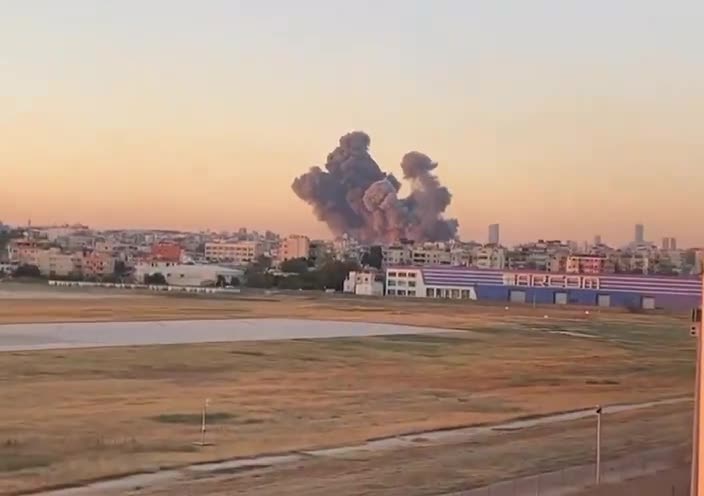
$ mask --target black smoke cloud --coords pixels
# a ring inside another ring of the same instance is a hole
[[[318,219],[327,223],[334,235],[348,234],[365,243],[390,243],[405,239],[417,241],[444,241],[456,237],[458,225],[456,219],[443,219],[443,214],[451,201],[451,195],[448,189],[442,186],[433,172],[438,166],[426,155],[415,151],[406,154],[400,163],[404,179],[410,183],[411,192],[407,198],[399,198],[398,193],[402,184],[393,175],[384,173],[369,153],[370,137],[364,132],[356,131],[341,137],[337,148],[328,155],[324,169],[316,166],[293,181],[292,188],[297,196],[312,206]]]

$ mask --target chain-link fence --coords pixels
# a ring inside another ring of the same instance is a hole
[[[596,480],[596,464],[587,464],[498,483],[480,488],[455,493],[451,496],[559,496],[573,494],[595,484]],[[635,455],[602,462],[601,467],[601,483],[605,484],[621,482],[641,476],[685,465],[690,454],[688,449],[681,447],[654,450]],[[668,485],[666,492],[653,493],[652,496],[686,496],[689,492],[688,484]]]

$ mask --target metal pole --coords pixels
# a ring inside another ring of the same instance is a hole
[[[596,485],[600,485],[601,475],[601,467],[600,469],[601,461],[601,427],[602,407],[598,405],[596,409],[597,419],[596,444],[596,464],[595,475]]]
[[[206,424],[207,406],[207,402],[205,402],[202,411],[202,416],[201,437],[201,445],[204,446],[205,444]]]

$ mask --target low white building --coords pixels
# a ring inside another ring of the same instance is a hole
[[[153,275],[160,272],[164,277],[168,285],[177,286],[213,286],[223,279],[226,284],[231,284],[237,280],[241,281],[244,275],[244,271],[237,269],[232,269],[220,266],[214,265],[182,264],[173,262],[156,261],[140,262],[135,267],[135,278],[137,282],[143,283],[146,275]]]
[[[343,284],[343,291],[346,293],[369,296],[383,296],[384,292],[384,286],[382,281],[377,279],[379,276],[376,271],[351,271],[347,277]]]

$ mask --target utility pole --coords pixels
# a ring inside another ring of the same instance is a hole
[[[601,480],[601,420],[603,408],[598,404],[595,412],[597,416],[596,445],[596,460],[595,479],[596,485],[599,485]]]

